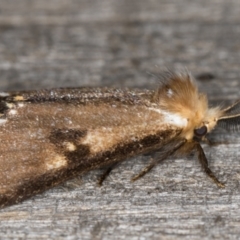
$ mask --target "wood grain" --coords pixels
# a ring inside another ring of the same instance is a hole
[[[188,0],[153,1],[134,0],[130,1],[104,0],[100,1],[72,0],[60,0],[10,1],[2,0],[0,16],[0,91],[34,89],[71,86],[100,86],[154,88],[157,84],[157,76],[164,67],[182,68],[187,67],[194,75],[199,77],[199,88],[207,92],[212,103],[232,102],[240,97],[239,44],[240,2],[236,0],[228,2],[221,0],[206,1]],[[211,138],[216,141],[228,142],[212,147],[204,146],[211,168],[222,181],[226,182],[226,189],[219,189],[202,172],[195,155],[184,159],[170,159],[154,169],[142,179],[134,183],[129,181],[146,163],[150,156],[142,156],[123,163],[113,171],[101,188],[97,187],[97,177],[101,174],[101,170],[92,172],[22,203],[0,211],[0,239],[168,239],[237,239],[239,235],[240,175],[239,157],[240,141],[239,134],[230,134],[226,131],[216,130]]]

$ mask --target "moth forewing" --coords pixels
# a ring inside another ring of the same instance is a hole
[[[0,163],[1,167],[0,174],[0,206],[8,205],[22,200],[37,193],[41,192],[66,180],[95,168],[111,165],[132,156],[162,148],[181,133],[182,128],[180,123],[173,125],[151,100],[152,92],[123,91],[112,89],[83,89],[57,90],[33,92],[15,93],[1,99],[2,111],[2,116],[0,124]]]

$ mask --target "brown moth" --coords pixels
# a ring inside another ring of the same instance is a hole
[[[0,93],[0,207],[17,203],[33,195],[41,192],[85,172],[102,167],[110,167],[102,177],[101,183],[116,163],[130,157],[155,151],[160,151],[158,158],[151,161],[149,165],[132,179],[135,180],[142,176],[158,163],[172,155],[187,154],[192,151],[196,151],[200,162],[205,172],[220,187],[225,187],[209,169],[207,159],[199,142],[218,124],[226,128],[239,129],[240,121],[240,101],[226,109],[208,107],[207,97],[199,92],[192,77],[187,73],[169,73],[165,75],[157,91],[102,88],[89,88],[57,89],[23,92]]]

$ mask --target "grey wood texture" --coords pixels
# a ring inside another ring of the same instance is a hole
[[[152,88],[157,87],[157,79],[147,72],[157,75],[164,66],[177,69],[187,67],[195,76],[206,75],[198,80],[199,87],[208,94],[211,102],[232,102],[240,97],[240,26],[240,1],[236,0],[227,1],[221,0],[206,1],[188,0],[129,0],[91,0],[42,0],[28,1],[0,0],[0,90],[21,90],[73,86],[104,86]],[[108,177],[101,188],[97,187],[97,179],[101,171],[94,171],[15,206],[9,207],[0,211],[0,239],[238,239],[240,235],[240,138],[238,133],[232,134],[218,130],[213,133],[211,138],[216,141],[227,141],[228,143],[212,147],[204,146],[211,168],[222,181],[226,182],[226,189],[220,189],[203,173],[195,155],[178,159],[170,158],[135,183],[130,183],[130,178],[146,164],[149,156],[141,156],[122,163]]]

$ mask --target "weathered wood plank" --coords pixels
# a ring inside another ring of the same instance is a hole
[[[53,1],[40,0],[32,1],[23,0],[19,1],[1,1],[0,26],[0,91],[72,86],[114,86],[144,87],[155,88],[157,80],[146,72],[157,74],[161,68],[168,67],[181,68],[186,67],[196,76],[203,73],[211,73],[215,78],[198,81],[200,88],[209,94],[212,101],[217,102],[226,100],[231,101],[240,97],[239,44],[240,2],[236,0],[229,2],[223,0],[205,1],[174,0],[168,1],[142,1],[136,0],[128,1],[106,0],[101,1],[71,0]],[[238,134],[229,135],[223,131],[217,131],[212,135],[215,140],[227,140],[230,144],[213,147],[204,146],[212,169],[220,179],[226,182],[226,189],[219,189],[205,176],[194,156],[183,159],[170,159],[154,169],[142,179],[132,184],[129,179],[144,166],[149,157],[140,157],[123,163],[114,170],[101,188],[96,187],[96,180],[101,171],[95,171],[25,202],[0,211],[0,235],[2,239],[24,238],[71,239],[148,239],[166,239],[187,238],[192,239],[213,238],[237,238],[239,234],[240,171],[239,160],[240,139]]]

